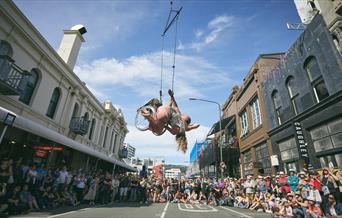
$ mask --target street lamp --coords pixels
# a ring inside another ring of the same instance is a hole
[[[14,121],[15,121],[16,115],[9,113],[8,112],[3,122],[4,124],[4,128],[1,134],[0,139],[0,145],[2,141],[6,132],[8,127],[13,125]]]
[[[192,97],[190,98],[189,99],[189,100],[196,101],[201,101],[211,103],[218,105],[219,115],[219,121],[220,137],[220,164],[223,160],[223,155],[222,148],[223,144],[222,129],[222,120],[221,111],[221,107],[220,103],[213,101],[205,99],[194,98]],[[223,178],[223,171],[221,170],[220,169],[221,173],[221,178]]]

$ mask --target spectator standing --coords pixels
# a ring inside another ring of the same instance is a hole
[[[289,183],[290,189],[291,192],[296,192],[298,189],[299,178],[296,174],[295,176],[295,170],[293,169],[288,170],[290,171],[289,174],[290,174],[287,178],[286,182],[287,182],[288,185]]]

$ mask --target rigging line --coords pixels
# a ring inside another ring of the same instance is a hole
[[[160,81],[160,93],[159,91],[160,97],[160,103],[162,103],[162,96],[163,80],[163,73],[164,57],[164,38],[166,37],[162,36],[162,44],[161,59],[161,71],[160,76],[161,74]]]
[[[174,90],[174,86],[175,72],[175,64],[176,58],[177,42],[177,36],[178,24],[178,20],[179,16],[178,15],[176,19],[175,34],[174,45],[173,64],[172,69],[173,67],[172,82],[172,90],[171,88],[172,92]]]

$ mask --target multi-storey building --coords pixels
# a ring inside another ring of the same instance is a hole
[[[284,56],[279,64],[268,76],[263,85],[263,89],[266,108],[266,113],[268,114],[269,128],[268,134],[271,138],[273,150],[277,157],[279,164],[279,170],[283,170],[287,171],[291,169],[298,171],[312,167],[315,168],[333,166],[342,168],[342,59],[329,30],[320,14],[316,14],[304,31]]]
[[[77,25],[69,30],[64,30],[64,36],[57,53],[12,1],[0,1],[0,126],[0,130],[6,129],[1,145],[1,155],[18,158],[23,157],[29,159],[34,158],[34,162],[44,162],[48,164],[60,164],[67,163],[74,167],[80,166],[84,167],[97,166],[110,167],[114,164],[118,168],[135,170],[119,160],[118,153],[128,131],[122,111],[114,107],[110,101],[100,103],[86,86],[73,71],[81,45],[84,41],[83,34],[87,32],[85,26]],[[8,114],[16,116],[12,127],[7,127],[3,121]]]
[[[272,174],[272,170],[270,158],[270,154],[272,154],[271,143],[267,134],[268,126],[266,120],[266,116],[264,104],[264,99],[261,90],[261,84],[274,67],[279,63],[282,53],[276,53],[272,54],[260,54],[244,79],[243,84],[239,89],[239,90],[236,94],[236,103],[238,120],[237,125],[239,130],[238,135],[239,141],[240,155],[242,170],[242,175]]]

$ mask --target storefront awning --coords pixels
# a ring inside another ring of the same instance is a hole
[[[31,120],[16,114],[4,108],[0,107],[0,121],[2,122],[8,113],[16,115],[16,118],[13,125],[15,127],[37,135],[69,147],[73,149],[87,154],[109,162],[118,165],[131,171],[137,171],[136,169],[115,158],[106,155],[100,152],[95,150],[92,148],[71,139],[42,125],[35,122]]]
[[[212,135],[220,131],[220,121],[219,121],[215,123],[212,127],[208,134],[208,136]],[[231,116],[227,118],[222,119],[221,123],[222,127],[222,131],[229,123],[230,125],[230,121],[231,123],[235,117],[234,115],[232,116]]]

